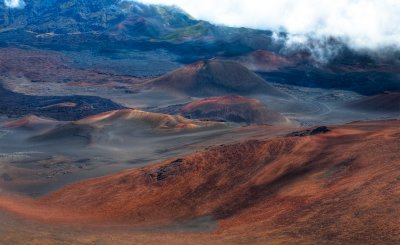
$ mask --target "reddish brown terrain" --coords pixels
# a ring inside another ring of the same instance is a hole
[[[118,174],[84,181],[67,186],[53,193],[35,200],[23,200],[2,196],[0,204],[1,208],[24,217],[46,223],[85,224],[89,227],[108,224],[115,228],[100,231],[100,237],[109,242],[113,241],[122,244],[129,244],[126,239],[154,244],[161,239],[168,244],[202,244],[206,243],[221,244],[231,243],[244,244],[398,244],[400,240],[400,209],[400,122],[393,121],[359,122],[333,127],[310,136],[301,133],[289,134],[306,136],[284,136],[266,140],[253,140],[231,145],[221,145],[196,153],[138,169],[128,170]],[[172,231],[156,233],[137,230],[133,232],[116,231],[115,227],[148,228],[180,224],[208,216],[218,225],[214,231],[177,233]],[[93,232],[67,238],[71,241],[93,241]],[[51,236],[41,235],[37,241],[51,241]],[[8,235],[9,241],[13,240],[12,235]]]
[[[196,130],[218,128],[223,128],[226,126],[222,123],[216,122],[207,122],[196,120],[191,120],[178,115],[172,115],[157,113],[152,113],[138,110],[127,109],[123,110],[116,110],[102,113],[84,118],[80,120],[63,125],[56,128],[41,135],[35,137],[36,140],[61,139],[65,137],[81,137],[93,139],[95,134],[104,135],[114,135],[122,138],[135,133],[149,133],[153,132],[154,134],[167,133],[176,133]]]
[[[34,115],[29,115],[19,119],[11,121],[4,123],[3,127],[11,129],[23,129],[36,131],[37,130],[41,131],[39,130],[49,129],[56,126],[59,122],[55,120],[51,119],[42,118]]]
[[[297,59],[285,57],[281,55],[271,52],[264,50],[257,50],[245,56],[240,57],[237,59],[239,63],[243,65],[249,69],[249,70],[263,72],[267,72],[276,70],[282,68],[295,65],[298,61]]]
[[[189,118],[214,121],[226,121],[251,124],[282,124],[289,123],[289,120],[280,114],[270,109],[258,100],[249,98],[242,96],[223,96],[221,97],[211,97],[192,102],[186,105],[180,109],[180,113],[184,116]]]
[[[124,84],[131,84],[140,80],[131,76],[118,76],[106,71],[100,72],[95,70],[85,69],[80,69],[73,66],[73,61],[69,58],[57,52],[37,50],[28,49],[2,48],[0,51],[0,72],[1,76],[10,76],[23,77],[33,82],[67,83],[68,83],[72,86],[86,86],[90,85],[95,86],[99,86],[104,85],[113,86]]]
[[[355,101],[349,103],[349,107],[365,111],[391,112],[397,112],[400,116],[400,92],[385,92],[385,93],[373,96],[371,96]]]
[[[266,94],[281,97],[286,97],[287,95],[268,84],[260,77],[237,62],[218,60],[206,60],[197,62],[174,71],[151,81],[149,85],[154,88],[161,88],[165,90],[170,90],[186,94],[192,96],[199,96],[203,97],[232,94],[244,95],[255,94]]]
[[[119,110],[111,111],[88,117],[80,120],[75,123],[78,125],[91,125],[97,127],[103,127],[106,125],[111,125],[116,124],[117,121],[122,120],[128,121],[126,126],[129,126],[135,122],[142,122],[143,124],[147,124],[150,128],[157,129],[168,129],[191,128],[196,128],[208,126],[222,125],[222,124],[210,122],[209,123],[205,122],[197,121],[188,119],[178,115],[178,116],[171,115],[158,113],[154,113],[137,110],[131,110],[128,109],[124,110]]]

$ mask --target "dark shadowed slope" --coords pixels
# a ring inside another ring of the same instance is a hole
[[[41,116],[48,117],[63,121],[70,121],[107,111],[118,109],[122,109],[125,108],[107,99],[93,96],[31,96],[13,92],[5,89],[4,89],[0,83],[0,114],[3,114],[14,117],[18,117],[33,114]]]
[[[266,83],[266,81],[238,63],[232,61],[212,60],[207,60],[195,63],[179,69],[160,77],[150,81],[150,86],[157,89],[161,89],[170,90],[186,94],[190,96],[196,96],[203,97],[233,94],[241,95],[260,94],[264,94],[281,97],[286,97],[287,95],[270,85]]]
[[[222,97],[212,97],[203,99],[189,103],[180,109],[181,114],[186,117],[195,119],[217,121],[227,121],[240,123],[257,124],[284,124],[290,121],[277,112],[271,110],[259,101],[258,100],[240,96],[224,96]]]

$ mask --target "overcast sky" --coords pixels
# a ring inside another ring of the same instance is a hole
[[[264,29],[268,29],[276,31],[284,30],[292,34],[320,36],[333,36],[345,38],[351,46],[359,48],[372,48],[392,46],[400,47],[400,0],[140,0],[146,3],[173,4],[179,6],[196,18],[210,21],[214,23],[236,26]]]

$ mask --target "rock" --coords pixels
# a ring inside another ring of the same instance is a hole
[[[180,165],[182,164],[183,160],[184,159],[176,159],[168,164],[159,168],[158,169],[155,174],[150,174],[150,176],[155,177],[156,177],[157,181],[161,181],[165,179],[170,176],[174,175],[178,175],[180,172]]]
[[[9,174],[5,173],[4,172],[1,176],[2,179],[7,182],[13,181],[13,179]]]
[[[302,131],[298,131],[287,134],[287,137],[303,137],[308,136],[321,134],[326,133],[331,131],[328,127],[324,126],[320,126],[313,129],[304,130]]]

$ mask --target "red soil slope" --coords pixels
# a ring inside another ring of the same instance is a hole
[[[285,57],[275,53],[264,50],[257,50],[247,55],[238,58],[238,62],[248,68],[249,70],[261,72],[267,72],[277,70],[286,67],[295,65],[298,61],[298,59]]]
[[[107,135],[114,135],[116,137],[135,140],[131,135],[145,134],[145,137],[150,137],[150,134],[156,137],[161,133],[170,134],[187,133],[206,130],[221,129],[226,127],[225,123],[219,122],[208,122],[197,120],[191,120],[178,115],[171,115],[159,113],[155,113],[129,109],[123,110],[116,110],[102,113],[87,117],[55,128],[43,134],[37,135],[31,139],[35,141],[41,141],[54,140],[59,141],[62,139],[78,138],[88,143],[94,144],[96,142],[95,138],[105,140]]]
[[[304,137],[284,137],[263,141],[249,141],[238,144],[217,146],[208,150],[139,169],[125,171],[115,175],[93,179],[73,184],[38,200],[15,202],[5,199],[0,202],[1,207],[29,217],[50,221],[57,221],[129,224],[135,226],[169,224],[204,216],[211,216],[218,220],[219,227],[215,232],[201,235],[204,239],[200,243],[213,238],[256,244],[397,244],[400,240],[400,146],[400,121],[387,121],[383,122],[362,122],[331,128],[330,132]],[[173,238],[169,237],[168,243],[173,244]]]
[[[88,125],[96,127],[103,127],[106,125],[112,125],[119,122],[126,123],[128,127],[130,123],[133,124],[139,122],[144,124],[151,128],[156,129],[183,129],[207,127],[218,126],[222,126],[222,124],[215,123],[211,122],[204,122],[193,120],[188,119],[178,115],[178,116],[159,113],[155,113],[136,110],[127,109],[125,110],[116,110],[102,113],[79,120],[74,123],[76,125]]]
[[[281,124],[289,122],[286,118],[278,113],[271,110],[259,101],[258,100],[240,96],[224,96],[222,97],[211,97],[192,102],[181,108],[180,113],[184,116],[189,118],[205,120],[228,121],[241,123],[270,124]]]
[[[29,115],[13,121],[8,122],[3,125],[2,126],[6,128],[21,129],[33,130],[50,129],[56,126],[59,122],[55,120],[51,119],[47,119],[35,116],[36,115]]]
[[[349,107],[357,109],[366,111],[389,112],[397,112],[400,116],[400,92],[388,92],[374,96],[370,96],[354,102],[349,103]]]
[[[267,83],[260,77],[240,64],[232,61],[214,60],[205,60],[187,66],[150,81],[149,83],[151,87],[161,89],[174,91],[188,95],[201,97],[216,96],[231,94],[245,95],[254,94],[265,94],[282,97],[287,97],[287,95]]]

